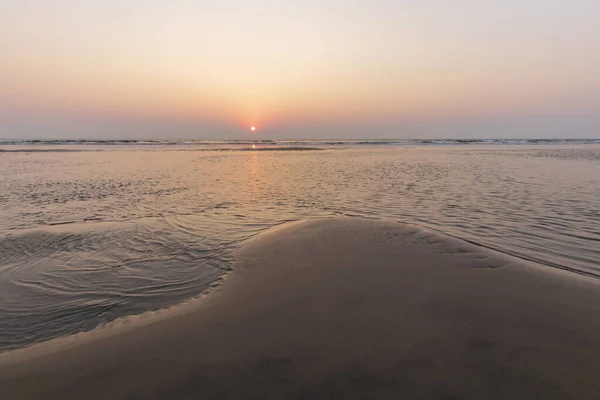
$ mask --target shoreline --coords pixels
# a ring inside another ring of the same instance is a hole
[[[0,355],[0,398],[159,398],[169,395],[175,398],[302,398],[344,397],[355,398],[423,397],[428,398],[556,398],[591,398],[600,394],[600,386],[593,374],[600,366],[600,323],[592,318],[600,309],[598,285],[593,279],[563,271],[546,268],[411,225],[351,218],[309,220],[278,226],[250,239],[241,249],[232,274],[208,294],[196,299],[188,310],[175,306],[139,326],[135,323],[120,332],[107,327],[99,338],[91,338],[96,330],[81,334],[80,340],[56,339],[64,343],[51,351],[35,354],[50,341]]]

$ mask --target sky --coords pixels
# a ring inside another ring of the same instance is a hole
[[[0,0],[0,139],[77,139],[333,138],[600,138],[600,1],[596,0],[418,0],[307,0],[288,3],[280,0],[231,1],[175,0]]]

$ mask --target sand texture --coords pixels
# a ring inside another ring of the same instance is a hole
[[[127,331],[45,352],[36,346],[0,356],[0,399],[599,399],[600,393],[600,290],[595,279],[532,264],[409,225],[348,218],[316,220],[290,224],[255,237],[239,252],[233,273],[192,311]]]

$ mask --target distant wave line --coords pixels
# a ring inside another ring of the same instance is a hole
[[[136,140],[132,139],[112,140],[89,140],[85,139],[47,140],[39,140],[13,139],[11,140],[0,140],[0,145],[141,145],[150,146],[154,145],[183,146],[207,146],[230,145],[266,145],[270,146],[311,145],[396,145],[458,145],[481,144],[600,144],[600,139],[343,139],[335,140],[331,139],[283,140],[251,140],[243,139],[221,140]]]

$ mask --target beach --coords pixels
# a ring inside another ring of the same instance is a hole
[[[371,144],[328,144],[306,141],[292,146],[323,147],[318,151],[258,151],[236,141],[219,143],[220,151],[207,144],[32,144],[4,146],[7,150],[28,149],[0,153],[0,170],[5,171],[0,183],[0,353],[83,332],[120,320],[176,307],[208,292],[230,272],[237,251],[256,235],[289,222],[341,216],[372,218],[414,224],[549,267],[600,277],[600,225],[599,202],[600,146],[593,144],[480,144],[416,145],[375,141]],[[256,147],[281,148],[285,143],[258,143]]]
[[[527,262],[413,225],[356,218],[324,218],[281,225],[251,238],[238,250],[233,270],[221,283],[186,312],[99,338],[84,333],[79,341],[55,346],[43,344],[0,355],[0,399],[17,399],[245,398],[254,399],[399,398],[422,399],[591,399],[600,397],[600,382],[595,374],[600,367],[600,295],[596,279]]]

